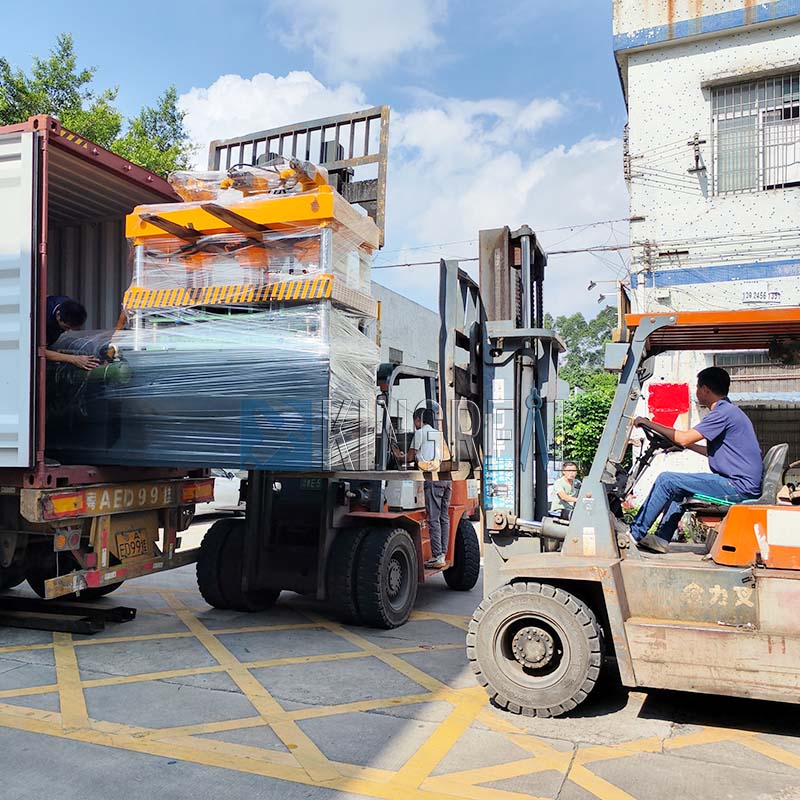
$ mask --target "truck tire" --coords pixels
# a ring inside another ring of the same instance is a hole
[[[502,586],[481,603],[470,622],[467,637],[467,656],[479,682],[484,686],[494,704],[513,713],[542,717],[559,716],[571,710],[584,701],[594,687],[600,672],[603,656],[602,631],[593,612],[584,602],[565,591],[551,585],[533,582],[521,582]]]
[[[203,536],[196,568],[196,575],[198,588],[205,602],[214,608],[223,609],[229,608],[220,587],[220,571],[222,560],[222,550],[226,542],[234,521],[230,519],[222,519],[214,523]]]
[[[473,524],[464,516],[459,522],[456,532],[454,544],[454,561],[452,566],[443,573],[446,582],[449,588],[458,591],[470,591],[476,584],[480,574],[480,547]]]
[[[0,591],[14,588],[25,581],[25,575],[15,570],[9,570],[7,571],[0,572]]]
[[[359,554],[357,576],[357,601],[362,624],[387,629],[399,627],[408,620],[416,598],[418,585],[418,560],[416,548],[410,535],[402,528],[374,528],[367,532]]]
[[[357,593],[357,575],[359,555],[364,540],[369,530],[365,528],[352,528],[339,531],[333,543],[327,563],[326,580],[326,591],[327,597],[336,615],[346,624],[357,625],[361,624]]]
[[[40,563],[28,569],[24,576],[30,588],[41,598],[45,600],[45,581],[57,576],[66,574],[77,569],[77,565],[73,558],[66,553],[60,553],[58,567],[55,560],[47,565]],[[111,593],[120,587],[125,581],[121,581],[98,587],[85,588],[78,593],[70,593],[59,596],[56,600],[65,601],[91,602]]]
[[[251,613],[265,611],[274,605],[280,594],[280,589],[263,589],[248,591],[242,590],[246,520],[225,520],[231,526],[221,551],[221,558],[219,572],[219,587],[229,609]]]

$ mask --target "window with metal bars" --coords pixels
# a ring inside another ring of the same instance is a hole
[[[800,71],[777,76],[712,88],[712,126],[714,145],[714,194],[758,191],[800,185]]]

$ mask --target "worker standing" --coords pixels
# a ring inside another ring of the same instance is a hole
[[[85,307],[76,301],[66,296],[47,296],[46,343],[45,356],[48,361],[69,363],[82,369],[90,370],[99,365],[99,360],[93,356],[64,353],[50,349],[64,331],[81,330],[88,316]]]
[[[446,553],[450,527],[449,508],[452,490],[451,482],[425,478],[424,491],[432,558],[424,564],[427,569],[443,569],[446,565]],[[438,471],[442,458],[442,433],[434,427],[434,419],[433,410],[426,408],[419,408],[414,411],[413,419],[415,431],[411,446],[405,455],[397,446],[392,448],[395,457],[409,461],[415,461],[419,469],[429,473]]]

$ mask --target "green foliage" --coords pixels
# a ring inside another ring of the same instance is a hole
[[[617,322],[617,313],[615,308],[606,305],[595,318],[587,321],[579,311],[569,316],[562,315],[554,319],[551,315],[546,315],[545,327],[554,327],[566,344],[567,352],[560,362],[559,369],[559,376],[564,379],[573,387],[588,388],[586,384],[596,373],[602,373],[605,343],[611,340],[612,331]]]
[[[175,86],[171,86],[158,100],[156,107],[144,107],[137,116],[130,120],[128,130],[124,136],[113,144],[111,148],[117,154],[158,174],[165,175],[176,169],[186,169],[190,167],[193,148],[184,126],[185,113],[177,108],[177,92]]]
[[[579,463],[583,473],[587,472],[592,462],[612,404],[615,390],[615,386],[604,386],[599,384],[591,390],[574,394],[564,402],[561,418],[557,424],[557,430],[562,431],[563,460],[572,460]]]
[[[587,321],[581,313],[554,318],[546,314],[545,327],[554,327],[566,344],[567,352],[559,361],[559,376],[567,381],[574,392],[564,403],[561,415],[556,422],[557,439],[564,459],[578,462],[584,472],[588,471],[593,459],[609,413],[617,383],[617,377],[603,370],[605,344],[609,341],[617,320],[616,308],[608,306],[601,310],[595,318]]]
[[[58,36],[54,47],[47,58],[34,57],[29,75],[0,56],[0,126],[24,121],[30,116],[47,115],[56,116],[64,127],[163,176],[173,170],[188,167],[193,150],[183,124],[184,114],[177,109],[177,94],[172,86],[160,97],[155,108],[146,107],[130,121],[123,136],[124,117],[114,106],[118,92],[116,87],[97,93],[90,88],[96,72],[96,67],[79,67],[72,36],[65,33]]]

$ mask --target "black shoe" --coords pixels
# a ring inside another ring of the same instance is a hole
[[[669,552],[667,543],[661,538],[653,534],[649,534],[637,542],[638,548],[652,553],[663,554]]]

